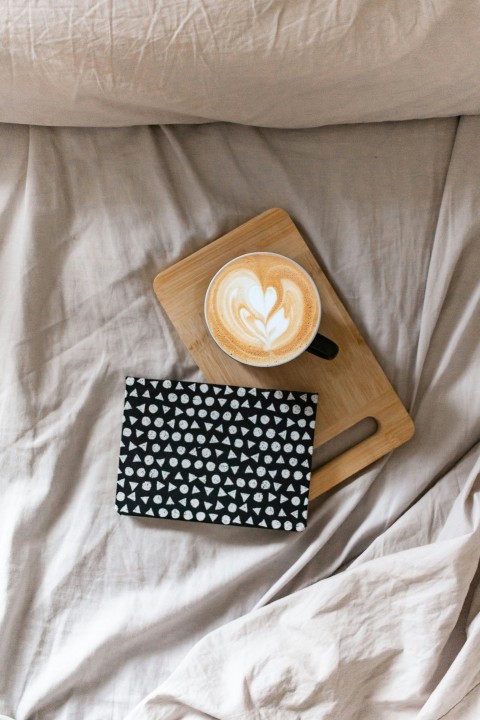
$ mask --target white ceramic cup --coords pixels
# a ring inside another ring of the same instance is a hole
[[[244,364],[260,367],[272,367],[290,362],[300,356],[303,352],[307,351],[318,357],[328,360],[334,359],[338,353],[338,347],[333,341],[318,333],[321,318],[322,308],[320,296],[317,288],[312,278],[304,269],[304,268],[292,259],[277,253],[265,252],[253,252],[238,256],[227,263],[220,268],[210,281],[205,295],[204,304],[204,316],[206,325],[210,335],[215,342],[220,348],[224,352],[230,357]],[[281,359],[277,362],[249,362],[240,359],[224,348],[214,335],[209,324],[207,309],[208,298],[210,291],[218,276],[231,264],[239,260],[254,255],[271,255],[275,257],[279,257],[288,262],[294,265],[307,277],[311,284],[312,289],[318,302],[318,323],[311,335],[304,343],[300,343],[297,352],[286,360]]]

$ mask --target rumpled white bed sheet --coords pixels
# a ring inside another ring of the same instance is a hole
[[[7,0],[0,14],[0,121],[52,126],[118,126],[225,121],[265,127],[294,128],[350,123],[387,121],[476,114],[480,105],[480,85],[478,81],[480,5],[477,0],[357,0],[254,0],[85,0],[66,3],[55,0]]]
[[[480,704],[478,447],[480,431],[479,350],[480,117],[300,130],[264,130],[223,124],[98,130],[0,126],[0,441],[0,712],[17,720],[117,720],[262,718],[477,720]],[[282,206],[292,215],[416,421],[415,439],[352,480],[312,503],[308,529],[298,535],[117,516],[113,505],[125,374],[193,379],[201,376],[152,294],[152,279],[160,270],[261,211]]]

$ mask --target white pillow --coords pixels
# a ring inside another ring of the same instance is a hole
[[[0,121],[48,125],[104,126],[221,120],[263,126],[294,127],[478,113],[480,105],[479,49],[480,3],[476,0],[293,0],[73,0],[8,0],[0,15]]]

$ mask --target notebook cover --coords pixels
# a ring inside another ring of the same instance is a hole
[[[273,389],[269,390],[194,382],[127,377],[117,485],[116,506],[120,514],[145,516],[177,520],[250,526],[289,531],[301,531],[306,527],[317,399],[317,394]]]

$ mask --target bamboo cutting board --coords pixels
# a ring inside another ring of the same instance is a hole
[[[346,479],[410,439],[414,432],[414,425],[406,410],[289,216],[282,209],[272,209],[256,217],[157,275],[154,281],[155,293],[205,377],[210,382],[227,384],[317,392],[319,396],[314,446],[318,447],[366,418],[375,418],[377,425],[375,433],[343,452],[312,473],[310,495],[311,500]],[[233,360],[218,347],[208,333],[203,316],[204,297],[210,280],[224,264],[239,255],[258,251],[270,251],[290,257],[302,266],[316,282],[322,302],[321,332],[339,345],[340,351],[334,360],[326,361],[307,353],[284,365],[271,368],[250,367]]]

